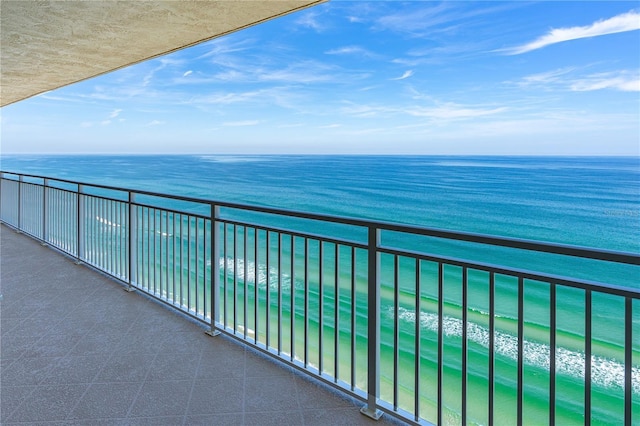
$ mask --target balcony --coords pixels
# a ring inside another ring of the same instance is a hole
[[[0,408],[1,424],[125,424],[182,425],[212,424],[285,425],[368,424],[372,422],[358,412],[355,400],[337,393],[294,371],[225,336],[212,338],[203,333],[202,325],[186,318],[138,292],[124,292],[118,282],[89,268],[77,265],[70,259],[3,225],[0,229],[1,245],[1,281],[0,324],[2,334]],[[399,424],[389,417],[383,424]]]
[[[589,423],[607,417],[616,424],[634,425],[640,417],[640,292],[637,288],[639,255],[240,205],[3,172],[0,178],[0,218],[4,224],[2,235],[2,386],[3,422],[53,420],[121,419],[125,423],[236,423],[349,424],[369,422],[368,417],[414,424],[490,424]],[[60,256],[33,241],[7,231],[9,226],[65,254]],[[606,340],[601,335],[607,321],[615,324]],[[544,403],[533,406],[533,394]],[[499,265],[488,261],[496,258],[505,260]]]

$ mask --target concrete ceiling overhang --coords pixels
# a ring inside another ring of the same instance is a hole
[[[321,3],[327,0],[272,0],[144,1],[140,0],[126,1],[103,0],[99,1],[54,1],[0,0],[0,106],[4,106],[48,91],[156,57],[215,38],[279,16]]]

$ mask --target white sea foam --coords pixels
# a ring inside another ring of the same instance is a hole
[[[600,386],[609,387],[624,388],[624,365],[612,359],[592,354],[591,360],[592,368],[591,374],[592,382]],[[560,347],[556,347],[556,373],[562,374],[576,378],[584,378],[585,354]],[[526,364],[546,369],[548,372],[550,365],[550,347],[546,344],[524,340],[523,345],[523,359]],[[503,355],[517,362],[518,355],[518,337],[495,330],[494,337],[494,347],[496,354]],[[490,334],[488,328],[479,325],[468,321],[467,326],[467,339],[489,349]],[[449,337],[461,337],[463,329],[462,320],[444,315],[443,320],[443,335]],[[438,332],[438,315],[434,313],[421,312],[419,321],[422,329]],[[415,311],[399,307],[398,312],[399,319],[411,324],[415,324],[416,318]],[[640,367],[632,367],[632,387],[636,393],[640,393]],[[394,318],[394,308],[390,307],[387,311],[387,317]]]
[[[96,216],[95,219],[99,222],[105,225],[113,227],[121,227],[121,225],[117,223],[112,222],[106,219],[99,216]]]
[[[227,257],[228,258],[221,257],[219,260],[219,266],[222,270],[226,266],[226,273],[228,277],[236,276],[238,280],[245,281],[245,269],[246,271],[246,283],[256,284],[256,275],[259,289],[266,289],[267,281],[271,290],[278,290],[278,268],[271,266],[268,272],[265,264],[259,264],[256,272],[256,263],[250,260],[245,267],[245,260],[241,258],[237,258]],[[291,279],[290,274],[282,273],[280,286],[283,293],[291,290]]]

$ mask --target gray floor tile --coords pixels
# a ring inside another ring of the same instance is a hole
[[[90,419],[90,422],[86,419],[78,420],[67,419],[62,421],[57,421],[42,423],[39,422],[35,425],[42,426],[130,426],[130,420],[126,418],[105,418],[103,419]],[[24,426],[24,424],[18,424],[15,426]],[[34,424],[29,426],[35,426]]]
[[[335,391],[322,384],[313,382],[310,378],[300,377],[295,377],[297,390],[296,395],[301,407],[306,409],[321,408],[326,408],[328,409],[344,407],[354,407],[354,403],[352,399],[339,394]]]
[[[1,336],[1,342],[2,351],[0,351],[0,356],[3,359],[14,359],[21,358],[25,351],[33,345],[38,339],[34,339],[34,337],[30,336],[21,335],[12,331]]]
[[[186,418],[185,425],[192,426],[239,426],[249,424],[244,421],[244,417],[242,413],[223,413],[217,414],[195,416],[187,416]]]
[[[248,351],[246,356],[245,365],[245,375],[249,378],[282,377],[292,377],[293,373],[292,368],[285,365],[280,364],[276,361],[271,359],[266,355],[257,354],[251,351]]]
[[[185,414],[192,385],[192,381],[167,381],[163,382],[145,382],[142,387],[129,414],[132,417],[167,416],[182,416]]]
[[[125,418],[134,400],[140,389],[140,383],[96,383],[92,384],[73,409],[69,418],[74,419]]]
[[[189,403],[188,412],[189,415],[229,413],[236,413],[243,412],[244,408],[244,404],[245,390],[243,380],[228,380],[208,381],[197,381],[195,382]]]
[[[162,417],[152,417],[130,418],[127,419],[127,425],[130,426],[182,426],[184,421],[184,416],[164,416]]]
[[[194,330],[182,332],[174,332],[163,341],[161,347],[161,352],[166,353],[200,353],[206,347],[215,343],[211,338],[205,334],[203,330],[194,326]]]
[[[46,376],[41,383],[43,385],[66,384],[83,383],[91,383],[105,363],[107,358],[103,355],[92,355],[88,356],[68,356],[63,358],[55,365],[51,368]]]
[[[247,392],[245,396],[245,411],[274,411],[278,410],[289,411],[295,411],[300,409],[296,394],[297,390],[293,377],[269,377],[265,378],[255,378],[247,379]]]
[[[141,382],[145,379],[153,361],[153,356],[142,354],[125,354],[127,355],[116,354],[106,363],[98,375],[95,379],[96,382]]]
[[[5,391],[7,387],[31,385],[39,384],[46,376],[51,368],[55,366],[61,358],[57,357],[38,357],[34,358],[24,358],[12,363],[2,371],[2,387]]]
[[[111,355],[114,351],[118,344],[123,339],[123,335],[102,334],[94,333],[90,332],[81,338],[69,353],[73,355],[83,355],[96,354]]]
[[[35,342],[23,355],[25,357],[61,357],[68,354],[82,338],[82,336],[73,335],[71,336],[55,334],[47,334]]]
[[[141,329],[135,325],[123,336],[114,349],[121,354],[156,354],[159,352],[163,342],[167,337],[165,333],[156,331],[155,332],[151,332]]]
[[[301,411],[270,411],[268,412],[245,412],[244,421],[244,425],[267,426],[298,426],[303,424],[303,416]]]
[[[181,353],[177,354],[160,352],[153,361],[146,380],[151,381],[187,380],[193,380],[196,374],[200,358],[200,354],[186,353]]]
[[[31,392],[36,389],[36,385],[32,386],[20,386],[8,388],[4,388],[0,390],[0,423],[4,423],[14,410],[28,397]]]
[[[343,408],[340,409],[303,410],[303,420],[305,425],[312,426],[341,425],[345,426],[350,425],[361,425],[378,426],[381,424],[369,418],[360,413],[359,410],[351,408]]]
[[[224,378],[232,378],[240,380],[244,377],[244,359],[245,355],[244,351],[234,350],[236,349],[229,350],[225,347],[215,352],[204,351],[202,355],[197,373],[197,380],[218,380]],[[219,344],[227,346],[234,344],[224,341]]]
[[[31,422],[61,420],[65,419],[78,400],[84,393],[89,385],[59,385],[55,386],[38,386],[15,411],[11,414],[7,420],[9,422]]]

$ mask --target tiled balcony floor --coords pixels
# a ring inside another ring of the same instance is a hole
[[[22,424],[91,425],[332,425],[375,425],[400,424],[395,420],[386,416],[376,423],[359,413],[361,403],[336,393],[286,366],[279,364],[225,336],[207,337],[203,328],[140,294],[125,292],[120,284],[84,266],[76,265],[68,258],[3,225],[0,229],[0,333],[0,423],[4,425]]]

